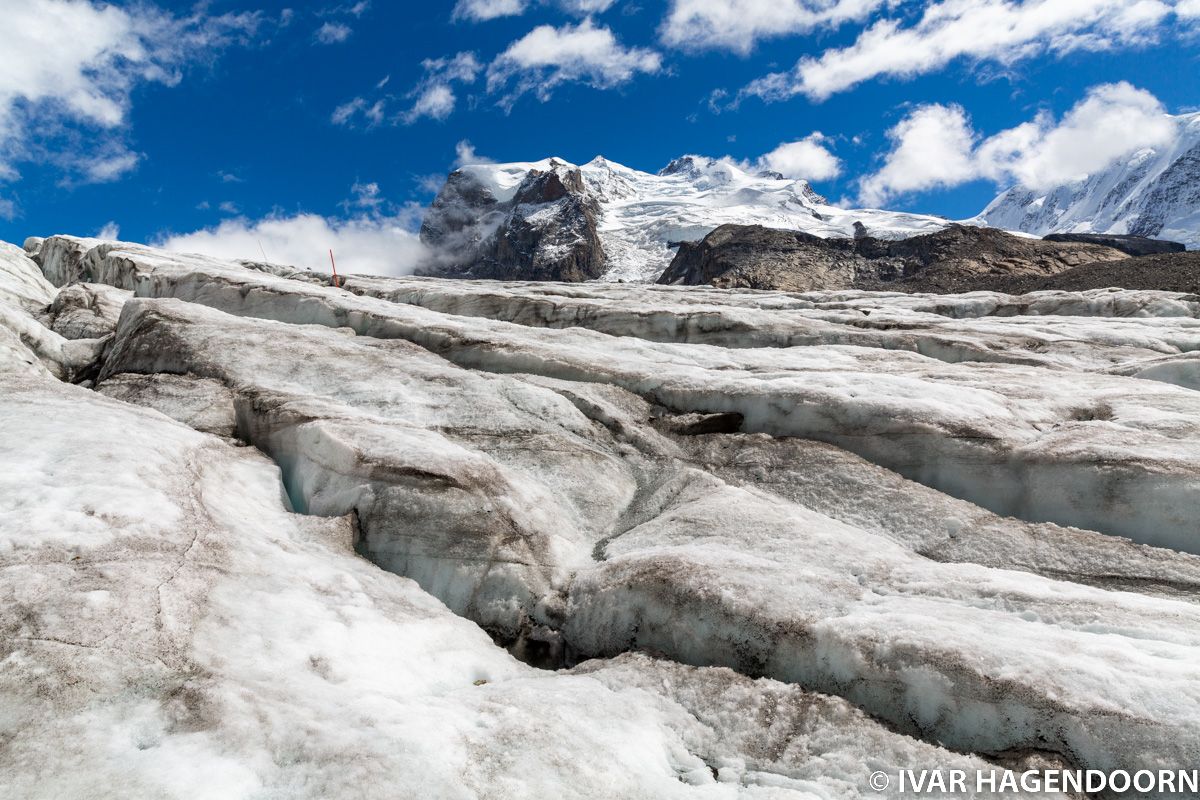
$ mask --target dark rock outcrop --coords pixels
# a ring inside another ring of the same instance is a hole
[[[853,286],[860,271],[870,269],[872,263],[855,252],[853,240],[820,238],[803,232],[731,224],[718,227],[699,242],[681,242],[676,255],[669,267],[658,280],[659,284],[710,285],[726,288],[780,289],[790,291],[806,291]]]
[[[1018,236],[994,229],[952,225],[938,232],[893,241],[864,236],[824,239],[803,233],[753,226],[723,225],[698,242],[683,244],[659,283],[799,291],[854,288],[901,291],[956,292],[975,290],[991,276],[1049,276],[1081,265],[1125,259],[1127,254],[1113,248],[1087,243],[1047,241]]]
[[[1157,254],[1114,261],[1090,264],[1045,277],[1019,276],[997,279],[982,288],[1013,294],[1050,290],[1077,291],[1114,287],[1188,293],[1200,295],[1200,252],[1189,252]]]
[[[1148,238],[1141,236],[1109,234],[1079,233],[1054,233],[1044,237],[1045,241],[1062,242],[1077,242],[1101,245],[1113,248],[1135,257],[1161,253],[1182,252],[1187,249],[1183,243]]]
[[[597,231],[598,207],[595,200],[586,194],[580,171],[552,161],[550,170],[531,170],[509,199],[500,200],[468,170],[453,171],[430,208],[421,229],[420,238],[433,252],[433,260],[420,271],[426,274],[447,277],[561,281],[576,282],[600,277],[605,267],[604,253]]]

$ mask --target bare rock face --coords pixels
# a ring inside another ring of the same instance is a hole
[[[438,254],[433,263],[424,268],[427,274],[456,277],[578,282],[599,277],[605,268],[604,252],[596,229],[599,211],[596,201],[586,193],[580,170],[552,160],[549,170],[531,170],[508,199],[497,199],[495,192],[461,169],[452,173],[432,205],[421,228],[420,239]]]
[[[796,292],[853,287],[859,271],[870,269],[871,263],[854,251],[852,242],[844,239],[825,239],[799,231],[788,231],[756,226],[722,225],[699,242],[682,242],[670,267],[658,280],[659,284],[709,285],[724,288],[778,289]]]
[[[941,231],[898,241],[881,242],[867,237],[856,242],[857,251],[870,258],[898,258],[905,264],[903,279],[890,286],[880,286],[888,280],[882,273],[877,279],[860,281],[858,288],[891,288],[902,291],[962,292],[977,289],[981,280],[998,275],[1050,275],[1085,264],[1124,259],[1126,254],[1116,249],[1094,244],[1046,241],[1019,236],[995,229],[961,225],[952,225]]]
[[[1161,253],[1183,252],[1187,249],[1183,243],[1149,238],[1142,236],[1110,234],[1078,233],[1054,233],[1044,237],[1045,241],[1062,242],[1078,242],[1102,245],[1116,249],[1135,257]]]
[[[994,281],[986,288],[1018,295],[1029,292],[1054,290],[1078,292],[1114,287],[1200,294],[1200,252],[1169,252],[1108,262],[1099,262],[1078,267],[1050,276],[1017,276]]]
[[[972,291],[990,276],[1051,275],[1083,264],[1124,259],[1126,254],[1114,248],[1088,243],[1046,241],[1018,236],[994,229],[954,225],[937,232],[894,241],[883,240],[861,234],[852,239],[824,239],[799,232],[752,226],[722,225],[699,243],[683,243],[670,267],[660,278],[658,283],[798,291],[858,288],[941,292]]]

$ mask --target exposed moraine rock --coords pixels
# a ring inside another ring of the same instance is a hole
[[[871,269],[874,264],[854,251],[854,241],[846,239],[825,239],[799,231],[780,230],[759,226],[722,225],[699,242],[681,242],[677,253],[670,266],[657,281],[661,284],[709,285],[725,288],[781,289],[795,292],[853,287],[860,272]]]
[[[1200,252],[1166,253],[1086,265],[1047,277],[1019,276],[996,280],[981,288],[1013,294],[1050,290],[1081,291],[1114,287],[1200,294]]]
[[[1183,252],[1187,249],[1183,243],[1130,235],[1083,233],[1057,233],[1045,236],[1044,240],[1058,242],[1078,242],[1102,245],[1116,249],[1135,257],[1161,253]]]
[[[1047,241],[1018,236],[994,229],[952,225],[941,231],[896,241],[882,240],[869,236],[823,239],[799,232],[752,226],[726,225],[712,232],[700,242],[681,244],[678,253],[658,283],[798,291],[857,288],[933,292],[971,291],[991,276],[1048,276],[1085,264],[1125,259],[1126,253],[1097,244]]]

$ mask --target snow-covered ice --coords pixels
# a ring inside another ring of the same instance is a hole
[[[291,798],[366,797],[524,798],[556,794],[600,798],[778,798],[871,797],[864,775],[933,763],[963,769],[982,769],[988,763],[888,729],[845,700],[714,668],[697,669],[633,654],[555,674],[524,666],[408,579],[386,573],[353,553],[354,519],[303,515],[291,511],[277,467],[259,452],[195,431],[158,413],[40,376],[5,370],[0,373],[0,427],[21,435],[0,437],[0,735],[0,784],[10,798]]]
[[[5,635],[0,687],[10,708],[0,774],[16,775],[16,796],[70,796],[80,775],[127,776],[128,795],[188,796],[199,775],[213,775],[213,796],[677,797],[872,797],[865,780],[873,769],[979,767],[1008,758],[1095,769],[1188,768],[1200,752],[1200,434],[1193,352],[1200,352],[1196,298],[1155,292],[932,296],[855,292],[797,294],[597,284],[574,286],[351,277],[342,291],[267,268],[57,236],[32,248],[53,284],[93,283],[127,291],[113,338],[92,340],[91,392],[3,361],[0,425],[22,434],[0,443],[0,547]],[[11,305],[13,324],[32,325],[56,292],[43,286],[36,303]]]
[[[23,433],[0,444],[0,553],[3,642],[0,687],[5,745],[0,754],[5,797],[251,798],[264,797],[530,797],[565,791],[579,797],[777,797],[868,796],[860,770],[937,763],[977,769],[985,763],[891,732],[844,701],[776,683],[752,681],[724,670],[684,668],[637,657],[591,663],[577,673],[554,674],[525,667],[409,581],[379,570],[353,554],[351,520],[307,517],[288,512],[275,466],[251,449],[234,447],[155,414],[44,378],[3,375],[0,423]],[[758,704],[776,709],[781,727],[762,726],[739,712]]]

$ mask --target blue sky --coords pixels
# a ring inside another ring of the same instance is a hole
[[[1160,145],[1149,119],[1200,107],[1200,0],[671,0],[463,0],[459,3],[288,2],[118,3],[111,6],[90,0],[0,0],[6,40],[16,48],[0,67],[0,240],[60,232],[92,234],[115,224],[124,240],[154,241],[195,232],[253,233],[265,222],[307,221],[306,236],[329,234],[350,249],[383,229],[393,238],[412,229],[440,180],[464,152],[500,161],[533,160],[553,154],[579,163],[598,156],[654,172],[677,154],[696,153],[786,168],[831,198],[965,218],[977,212],[1002,188],[1015,182],[1053,183],[1145,145]],[[798,140],[810,147],[775,150]]]

